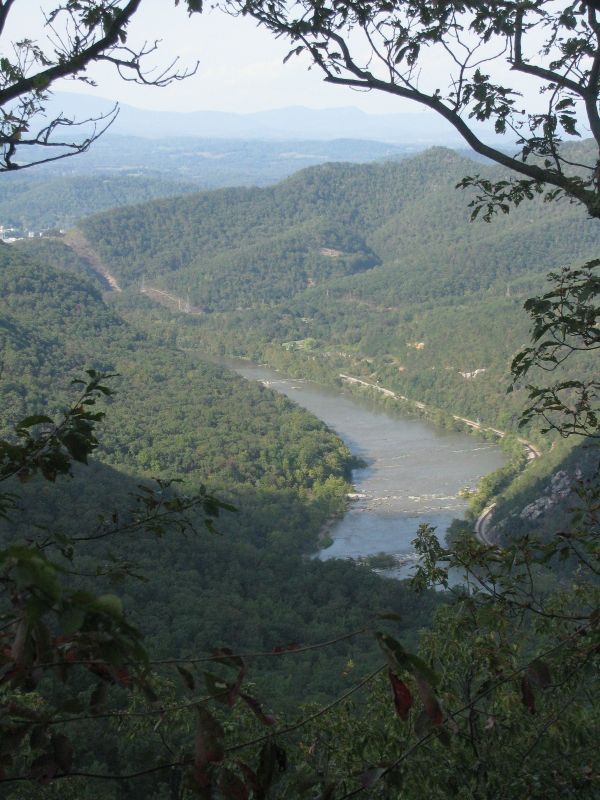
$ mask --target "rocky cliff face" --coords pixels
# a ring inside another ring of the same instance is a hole
[[[536,520],[549,512],[559,505],[563,505],[565,500],[574,493],[574,485],[583,478],[581,469],[578,467],[571,472],[564,470],[559,470],[552,474],[543,495],[526,505],[521,511],[519,515],[519,519],[532,521]]]

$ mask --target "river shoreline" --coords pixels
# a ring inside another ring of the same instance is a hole
[[[342,438],[352,453],[366,464],[352,471],[353,499],[348,498],[345,513],[328,520],[319,533],[319,544],[330,544],[315,555],[320,559],[341,558],[363,561],[382,553],[394,557],[401,566],[394,570],[385,570],[385,574],[398,578],[408,578],[414,563],[414,549],[411,543],[420,524],[432,525],[442,537],[453,519],[464,517],[467,503],[460,493],[465,486],[476,486],[480,478],[502,465],[504,458],[497,445],[460,432],[439,429],[421,419],[387,412],[374,402],[358,399],[344,388],[319,385],[304,379],[290,378],[275,370],[244,360],[224,363],[246,378],[259,381],[269,388],[284,394],[317,416]]]

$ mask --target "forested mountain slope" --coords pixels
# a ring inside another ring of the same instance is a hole
[[[411,159],[374,165],[327,165],[302,171],[276,186],[263,189],[233,189],[156,202],[90,218],[80,227],[125,284],[141,280],[142,274],[168,288],[189,291],[192,303],[212,311],[234,307],[245,298],[245,304],[277,302],[284,286],[295,293],[338,275],[362,274],[351,281],[334,282],[337,291],[359,289],[367,299],[399,303],[490,289],[532,272],[546,271],[566,257],[583,259],[593,253],[600,237],[577,209],[566,204],[545,205],[533,202],[526,212],[501,219],[490,226],[481,221],[469,224],[468,193],[455,191],[455,184],[467,173],[486,169],[448,150],[437,148]],[[274,279],[272,291],[254,300],[251,292],[268,271]],[[346,265],[349,255],[360,260],[354,267]],[[374,265],[379,269],[361,274]]]
[[[130,291],[120,301],[132,318],[161,327],[183,347],[266,360],[282,369],[325,381],[338,380],[341,373],[357,376],[439,409],[515,432],[523,401],[521,391],[506,395],[511,358],[529,341],[528,320],[522,308],[525,299],[543,290],[545,273],[562,265],[582,263],[598,253],[600,231],[575,205],[532,200],[516,212],[487,222],[470,220],[469,193],[454,188],[463,177],[474,172],[497,178],[500,172],[448,150],[437,148],[401,162],[354,166],[337,164],[308,169],[271,188],[221,191],[154,203],[87,219],[81,226],[88,240]],[[583,458],[564,452],[539,466],[501,497],[495,518],[506,526],[524,524],[521,510],[552,493],[554,474],[566,471],[575,480],[570,464]],[[136,291],[141,281],[189,300],[193,314],[170,316]],[[567,517],[550,505],[551,514],[541,513],[534,524],[541,530],[552,529]],[[598,369],[592,357],[577,360],[578,377]],[[536,438],[535,426],[526,434]]]
[[[2,526],[3,541],[45,525],[77,532],[94,530],[99,515],[134,506],[140,483],[148,485],[151,476],[182,479],[181,490],[193,491],[204,484],[240,509],[219,521],[220,536],[204,532],[199,519],[197,536],[117,540],[89,549],[90,574],[109,557],[123,558],[134,564],[134,571],[151,576],[149,584],[127,580],[126,605],[147,633],[150,652],[160,656],[205,651],[222,643],[259,651],[292,641],[318,641],[359,626],[378,609],[390,608],[407,612],[407,631],[414,631],[425,618],[429,602],[410,597],[402,586],[348,563],[316,561],[306,558],[316,547],[319,531],[330,516],[342,509],[352,457],[342,442],[314,417],[261,386],[249,384],[229,372],[153,340],[124,321],[103,299],[82,273],[63,271],[26,257],[17,249],[1,246],[0,281],[3,303],[0,333],[4,429],[22,415],[43,410],[55,414],[68,403],[73,393],[68,381],[89,367],[120,375],[110,381],[117,393],[100,432],[102,446],[91,468],[80,468],[71,482],[15,485],[25,507],[16,524]],[[371,659],[371,644],[339,645],[332,656],[318,651],[292,666],[259,666],[256,677],[269,683],[272,700],[289,701],[296,686],[304,699],[323,697],[339,684],[343,664],[353,652]]]
[[[301,140],[271,141],[194,137],[174,137],[154,139],[106,134],[89,151],[76,158],[50,163],[33,170],[6,174],[0,186],[0,224],[39,231],[51,227],[69,227],[85,216],[108,209],[206,189],[230,186],[264,186],[274,183],[307,166],[335,161],[366,162],[392,157],[401,157],[412,150],[409,146],[396,146],[374,141],[342,139],[327,141],[307,141]]]
[[[101,211],[135,203],[145,202],[153,198],[168,197],[197,191],[199,187],[195,183],[163,174],[145,174],[132,170],[122,175],[106,172],[94,175],[56,176],[50,175],[44,178],[18,174],[14,176],[10,175],[2,182],[0,194],[0,223],[6,227],[16,227],[26,234],[30,230],[37,232],[45,229],[70,227],[83,217]]]
[[[433,630],[424,636],[423,659],[404,651],[439,599],[431,594],[409,595],[402,584],[382,580],[354,564],[310,559],[325,521],[342,509],[352,459],[341,441],[310,415],[260,386],[252,386],[195,356],[202,349],[267,357],[273,363],[332,381],[343,369],[456,411],[514,424],[519,399],[500,410],[509,354],[527,338],[519,297],[540,285],[540,274],[562,258],[585,258],[598,243],[571,210],[547,214],[544,206],[531,205],[532,217],[526,224],[509,217],[495,228],[466,228],[467,210],[450,206],[450,190],[465,165],[458,157],[440,150],[410,163],[400,177],[394,167],[311,170],[271,190],[238,190],[161,202],[93,219],[84,226],[89,240],[105,264],[129,290],[104,303],[101,283],[89,280],[89,265],[60,240],[0,246],[0,289],[4,298],[0,331],[2,378],[7,385],[4,428],[29,411],[48,410],[55,415],[71,394],[65,382],[86,366],[117,374],[110,379],[117,395],[100,430],[102,446],[89,468],[78,468],[73,479],[54,486],[14,481],[23,508],[12,523],[1,525],[2,544],[45,537],[47,528],[78,533],[93,531],[99,513],[106,516],[146,497],[152,476],[179,478],[181,490],[196,490],[204,483],[240,510],[220,515],[220,535],[204,532],[201,519],[184,535],[118,537],[106,547],[101,539],[88,547],[85,570],[68,580],[85,588],[88,579],[102,592],[105,569],[127,560],[122,593],[127,611],[145,632],[150,655],[187,658],[206,654],[216,644],[254,652],[249,678],[257,681],[259,694],[282,709],[295,701],[327,701],[335,690],[352,696],[368,679],[348,677],[358,667],[383,669],[366,639],[338,640],[381,610],[399,612],[401,619],[387,617],[403,644],[378,636],[391,667],[389,675],[397,716],[414,714],[418,739],[443,764],[450,764],[454,783],[440,782],[462,791],[462,774],[454,764],[471,766],[474,751],[479,789],[481,752],[499,777],[515,751],[534,761],[536,781],[541,748],[544,770],[566,752],[587,755],[571,764],[574,787],[579,787],[593,748],[593,705],[584,679],[572,689],[573,657],[586,666],[595,649],[590,649],[592,592],[579,594],[578,575],[587,562],[573,557],[564,571],[543,560],[541,608],[533,607],[532,542],[523,539],[523,562],[508,549],[493,551],[491,580],[480,592],[456,592],[466,600],[456,613],[444,608]],[[192,763],[194,756],[166,736],[163,705],[117,717],[118,737],[85,683],[83,716],[58,722],[73,724],[79,777],[109,778],[151,764],[141,783],[110,788],[108,797],[165,797],[180,791],[172,781],[171,766]],[[368,789],[373,776],[416,750],[414,743],[388,760],[409,729],[395,715],[389,700],[383,717],[371,700],[333,703],[309,716],[315,727],[302,728],[289,764],[315,763],[316,777],[308,775],[308,792],[331,795],[330,766]],[[547,535],[543,523],[528,527],[549,477],[539,460],[522,485],[501,487],[504,518],[515,520],[524,530]],[[173,314],[137,291],[142,278],[146,286],[163,287],[193,306],[187,314]],[[284,771],[285,756],[269,732],[247,742],[250,746],[266,741],[257,773]],[[281,644],[288,656],[299,642],[333,640],[334,648],[311,650],[287,661],[262,657]],[[201,715],[196,735],[196,759],[206,751],[205,697],[184,702]],[[576,478],[584,461],[577,452],[550,451],[552,470],[567,464]],[[46,773],[34,772],[39,784],[11,789],[11,800],[37,796]],[[476,699],[490,701],[480,707],[478,750],[471,713]],[[551,671],[546,663],[567,641],[573,647]],[[422,563],[436,573],[437,540],[431,530],[430,558]],[[487,558],[468,530],[463,545]],[[424,219],[432,219],[427,241],[416,234]],[[223,695],[223,685],[205,673],[205,684]],[[406,677],[420,694],[414,713]],[[194,691],[194,675],[178,669],[189,689]],[[104,788],[85,788],[86,797],[104,796]],[[562,488],[550,477],[551,503]],[[528,518],[520,501],[524,493],[531,498]],[[35,749],[38,730],[21,742]],[[544,585],[558,584],[545,605]],[[148,575],[149,583],[133,581],[132,572]],[[160,754],[174,757],[167,774]],[[467,560],[475,577],[482,562]],[[246,789],[220,792],[246,797]],[[477,231],[494,231],[488,242]],[[298,732],[298,723],[280,732]]]
[[[414,399],[504,426],[514,425],[522,399],[517,394],[507,401],[501,387],[508,385],[509,360],[527,341],[527,321],[522,311],[523,299],[542,289],[544,273],[565,263],[578,263],[596,254],[600,241],[597,226],[575,207],[565,203],[545,204],[537,200],[488,224],[480,219],[470,223],[469,194],[454,187],[468,173],[498,176],[498,171],[442,148],[435,148],[408,160],[367,165],[332,164],[308,169],[275,186],[262,189],[231,189],[160,201],[88,218],[80,228],[107,266],[131,292],[128,303],[139,306],[143,298],[134,299],[142,283],[184,298],[194,313],[170,326],[182,346],[206,348],[221,353],[249,355],[323,379],[348,371],[389,386]]]

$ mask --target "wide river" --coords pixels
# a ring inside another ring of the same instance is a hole
[[[411,542],[420,523],[434,525],[441,539],[453,518],[463,517],[467,502],[457,495],[460,489],[467,486],[474,488],[480,478],[504,464],[504,457],[497,445],[488,443],[466,434],[445,432],[420,420],[387,413],[367,401],[361,401],[354,395],[299,379],[291,379],[267,368],[235,360],[226,363],[246,379],[260,381],[290,398],[322,420],[344,440],[352,453],[362,458],[369,466],[353,470],[352,480],[360,499],[353,502],[344,517],[333,525],[330,532],[333,544],[320,552],[320,558],[355,558],[380,553],[395,554],[403,563],[395,570],[386,572],[400,578],[408,577],[414,564],[414,554]]]

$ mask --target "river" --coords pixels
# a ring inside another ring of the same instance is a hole
[[[333,525],[330,531],[332,544],[320,552],[319,558],[358,558],[380,553],[393,554],[403,563],[385,573],[400,578],[408,577],[414,565],[414,554],[411,542],[420,523],[434,525],[441,539],[453,518],[463,517],[467,502],[457,494],[464,486],[475,487],[479,479],[502,465],[504,457],[498,446],[466,434],[443,431],[421,420],[387,413],[372,403],[345,392],[298,379],[290,379],[268,368],[235,360],[226,363],[246,379],[261,381],[274,390],[283,393],[322,420],[344,440],[352,453],[362,458],[369,466],[353,470],[352,481],[359,499],[353,502],[344,517]]]

